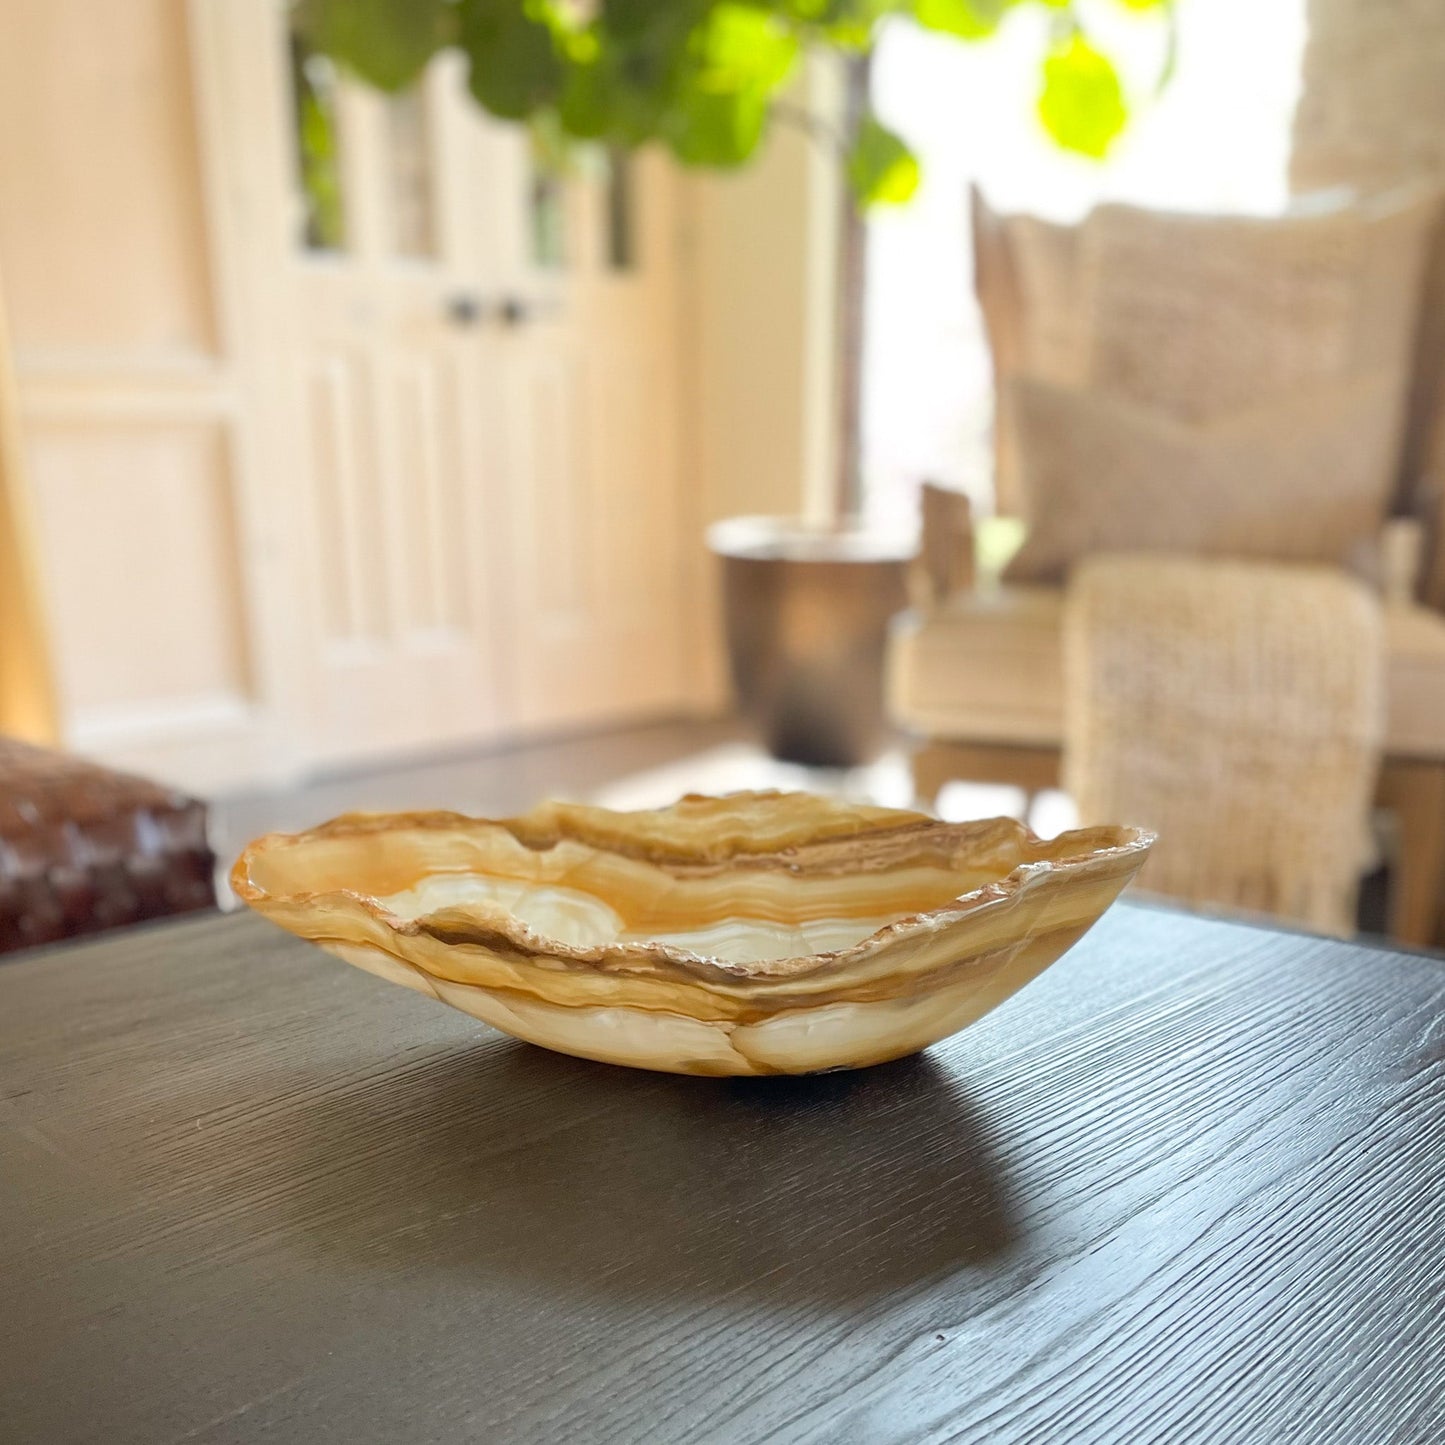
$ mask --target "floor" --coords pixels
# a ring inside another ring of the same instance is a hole
[[[549,797],[586,800],[622,810],[663,806],[687,792],[721,793],[746,789],[807,789],[899,807],[914,805],[906,751],[899,747],[865,768],[826,771],[773,761],[751,740],[744,726],[733,720],[677,719],[577,736],[415,760],[317,779],[292,789],[248,794],[212,801],[212,843],[225,869],[249,839],[266,832],[300,830],[347,810],[447,809],[478,815],[509,816]],[[1021,813],[1025,800],[1021,790],[955,782],[939,797],[939,814],[952,820]],[[1037,832],[1048,836],[1074,824],[1072,806],[1063,794],[1043,794],[1036,800],[1030,820]]]

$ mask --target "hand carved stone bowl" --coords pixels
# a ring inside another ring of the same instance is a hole
[[[970,1024],[1049,966],[1095,922],[1142,865],[1154,837],[1136,828],[1095,826],[1043,842],[1012,819],[946,825],[914,812],[845,804],[806,794],[752,793],[717,798],[692,796],[659,811],[626,813],[554,802],[512,820],[481,820],[450,813],[343,816],[306,833],[262,837],[246,848],[231,874],[236,894],[268,918],[361,968],[439,999],[523,1040],[584,1058],[665,1071],[710,1075],[801,1073],[874,1064],[912,1054]]]

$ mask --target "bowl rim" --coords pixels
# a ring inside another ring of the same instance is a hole
[[[1044,840],[1017,819],[1002,817],[951,824],[911,810],[863,809],[862,825],[852,832],[835,832],[821,843],[848,844],[870,834],[877,843],[926,833],[982,842],[1003,840],[1026,856],[1003,876],[974,887],[933,908],[899,916],[846,948],[741,963],[655,940],[571,945],[544,934],[502,909],[506,923],[476,919],[462,907],[445,907],[408,919],[392,912],[374,895],[351,888],[273,894],[250,879],[251,862],[270,849],[407,828],[463,831],[503,828],[531,846],[553,846],[568,839],[600,846],[585,836],[587,818],[607,831],[606,819],[636,820],[670,813],[689,803],[718,801],[767,808],[798,798],[818,800],[819,794],[771,791],[725,795],[715,800],[694,793],[663,809],[620,812],[583,805],[547,804],[510,818],[483,818],[442,810],[346,813],[299,833],[271,832],[249,842],[229,872],[232,887],[243,902],[265,915],[293,915],[330,906],[354,909],[398,938],[430,938],[448,946],[503,949],[520,964],[549,959],[609,973],[658,976],[722,985],[781,983],[868,963],[873,955],[914,934],[945,928],[1013,906],[1045,887],[1059,887],[1087,872],[1123,877],[1123,888],[1144,861],[1157,836],[1150,830],[1128,825],[1091,825]],[[796,848],[749,855],[757,864],[766,858],[797,872]],[[736,853],[692,863],[712,871],[736,864]],[[660,855],[643,853],[644,860],[656,864]],[[627,826],[611,824],[619,837]],[[325,936],[304,934],[320,943]]]

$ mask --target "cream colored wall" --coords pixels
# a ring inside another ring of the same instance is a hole
[[[238,379],[231,307],[213,253],[190,49],[193,34],[185,0],[129,0],[121,6],[87,0],[9,0],[0,55],[0,268],[9,298],[21,428],[39,539],[39,563],[51,619],[63,741],[77,749],[198,788],[284,771],[285,757],[266,687],[254,619],[259,550],[244,531],[247,399]]]
[[[698,528],[726,516],[752,514],[825,516],[835,457],[833,442],[836,230],[840,172],[836,159],[798,131],[780,126],[755,164],[731,176],[699,175],[693,179],[688,242],[693,271],[689,326],[693,344],[692,432]],[[700,559],[709,580],[698,625],[697,694],[704,705],[717,705],[727,694],[714,564]],[[795,101],[826,115],[837,106],[837,87],[828,70],[814,64],[800,81]]]

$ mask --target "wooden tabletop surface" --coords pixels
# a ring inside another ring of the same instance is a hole
[[[655,1076],[574,1061],[509,1041],[464,1016],[340,964],[248,916],[174,924],[0,966],[0,1441],[37,1442],[802,1441],[1143,1442],[1441,1442],[1445,1431],[1445,965],[1429,959],[1122,905],[1053,970],[971,1030],[915,1059],[855,1075],[735,1082]]]

